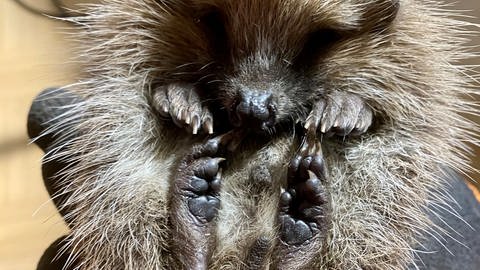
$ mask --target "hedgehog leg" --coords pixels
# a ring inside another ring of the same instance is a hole
[[[329,197],[325,187],[326,181],[326,168],[323,156],[321,151],[321,147],[317,145],[318,149],[313,154],[301,153],[294,158],[289,165],[287,180],[287,188],[281,195],[279,204],[279,228],[280,230],[279,255],[278,269],[302,269],[302,265],[308,264],[310,260],[318,253],[322,246],[330,223],[329,218]]]
[[[177,170],[177,174],[173,180],[172,193],[170,204],[170,211],[172,226],[172,251],[181,269],[207,269],[212,246],[214,239],[213,230],[215,226],[215,218],[218,212],[220,205],[219,193],[221,185],[221,171],[220,164],[224,159],[220,157],[220,151],[226,147],[227,141],[231,138],[229,134],[209,140],[206,144],[195,146],[191,152],[181,161]]]
[[[309,132],[314,133],[318,132],[329,135],[346,136],[357,136],[366,132],[373,122],[373,111],[368,106],[362,98],[354,94],[337,91],[331,93],[324,99],[317,101],[306,121],[305,127]]]
[[[202,101],[199,95],[199,92],[196,86],[192,84],[182,83],[174,83],[167,85],[163,85],[155,89],[153,95],[153,107],[157,110],[159,114],[165,117],[170,117],[177,126],[186,129],[194,134],[198,133],[199,129],[203,129],[205,133],[212,134],[213,132],[213,118],[210,112],[206,107],[202,105]]]

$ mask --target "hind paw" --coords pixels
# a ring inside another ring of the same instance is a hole
[[[211,113],[207,108],[202,105],[202,101],[198,93],[198,89],[193,84],[181,83],[172,83],[174,84],[164,85],[159,87],[154,91],[153,98],[153,104],[156,110],[164,117],[170,117],[177,126],[185,128],[196,135],[201,127],[206,133],[211,134],[213,133],[213,118]]]
[[[205,157],[197,162],[191,167],[187,168],[183,173],[187,174],[185,186],[182,187],[183,191],[183,196],[187,197],[189,212],[199,220],[203,222],[210,222],[217,214],[220,203],[218,196],[221,185],[221,172],[219,168],[219,163],[224,160],[221,158],[215,158]]]
[[[360,135],[366,132],[371,125],[373,120],[373,113],[371,109],[362,98],[356,95],[338,91],[334,91],[325,99],[319,100],[314,106],[306,121],[305,128],[313,133],[319,132],[331,136],[331,135],[344,136],[352,135],[353,136]]]
[[[328,203],[327,194],[322,182],[324,182],[326,177],[326,170],[323,158],[320,152],[312,155],[300,155],[294,158],[289,165],[288,178],[288,185],[286,191],[282,192],[280,199],[280,211],[279,216],[281,240],[288,245],[300,245],[310,240],[323,232],[326,227],[327,207]]]
[[[325,186],[327,175],[326,168],[320,146],[317,144],[318,150],[313,154],[306,154],[312,148],[305,149],[290,162],[288,170],[286,190],[282,192],[279,202],[279,230],[280,240],[277,246],[276,269],[284,270],[289,269],[307,269],[307,265],[320,253],[325,240],[330,223],[329,216],[329,197]]]
[[[221,186],[221,172],[220,163],[225,159],[218,156],[231,138],[229,134],[212,139],[203,144],[195,146],[192,150],[180,163],[174,182],[175,197],[183,202],[191,215],[200,223],[206,223],[212,221],[216,215],[220,204],[219,193]]]
[[[220,205],[220,199],[219,194],[221,187],[221,163],[224,159],[221,154],[235,136],[230,133],[210,140],[203,144],[197,145],[181,160],[175,176],[172,180],[173,187],[170,199],[170,216],[172,232],[172,253],[179,265],[176,269],[207,269],[209,257],[212,251],[214,233],[211,232],[215,225],[215,218],[218,213]]]

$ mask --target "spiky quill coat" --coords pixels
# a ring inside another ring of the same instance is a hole
[[[283,49],[284,62],[288,65],[296,38],[307,32],[313,21],[353,28],[370,20],[368,9],[372,1],[298,0],[164,1],[146,0],[130,1],[105,0],[103,4],[88,7],[88,15],[74,20],[84,27],[79,37],[85,69],[80,82],[69,87],[85,99],[71,110],[66,121],[56,128],[74,127],[79,135],[67,143],[69,151],[53,154],[71,159],[73,165],[61,174],[63,193],[68,195],[63,204],[69,211],[70,236],[66,247],[77,260],[80,269],[169,269],[171,262],[167,201],[171,178],[178,160],[195,143],[202,142],[204,137],[178,133],[160,119],[151,105],[151,91],[155,84],[176,81],[195,81],[215,73],[208,67],[218,65],[211,47],[196,25],[194,11],[203,5],[219,7],[228,19],[227,30],[231,38],[232,51],[266,55],[276,46]],[[471,124],[460,114],[476,112],[464,96],[472,93],[467,69],[458,65],[458,61],[470,56],[464,49],[467,23],[452,18],[453,14],[439,1],[401,0],[398,14],[386,32],[365,33],[340,42],[310,72],[318,77],[326,91],[343,91],[361,96],[375,112],[375,125],[358,139],[323,139],[322,143],[328,166],[332,213],[332,227],[327,236],[327,244],[310,264],[308,269],[405,269],[414,259],[414,248],[425,236],[440,234],[445,229],[432,224],[426,213],[437,208],[448,208],[452,202],[444,191],[444,167],[462,172],[468,169],[465,143],[472,141]],[[276,238],[276,216],[280,188],[285,185],[285,168],[298,146],[293,134],[279,134],[261,149],[247,148],[236,156],[225,171],[221,197],[222,204],[218,216],[215,247],[210,269],[240,269],[252,243],[261,237]],[[257,189],[249,174],[260,163],[268,167],[273,179],[268,188]],[[275,254],[271,251],[265,267],[275,267]],[[294,112],[291,117],[303,121],[307,112]]]

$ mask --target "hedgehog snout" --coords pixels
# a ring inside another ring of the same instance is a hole
[[[230,114],[230,119],[233,125],[237,127],[243,126],[255,130],[265,130],[272,127],[275,123],[276,115],[276,106],[271,92],[263,91],[241,91],[238,95],[235,103]]]

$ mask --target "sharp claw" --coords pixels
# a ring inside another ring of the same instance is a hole
[[[309,118],[308,117],[304,126],[304,129],[309,130],[310,130],[310,127],[312,124]]]
[[[208,125],[207,123],[208,134],[213,134],[213,124],[209,123]]]
[[[220,157],[218,158],[214,158],[213,160],[218,164],[219,164],[227,159]],[[217,172],[220,174],[221,174],[221,171]]]
[[[315,116],[314,117],[312,112],[308,118],[307,117],[306,124],[305,123],[304,127],[306,130],[316,129],[316,127],[318,124],[318,120]]]
[[[195,114],[192,118],[192,125],[193,133],[194,135],[198,134],[198,130],[200,126],[200,118],[196,115]]]
[[[176,114],[176,118],[180,121],[184,120],[183,119],[182,117],[183,115],[183,109],[179,109]]]
[[[242,137],[243,139],[241,132],[240,134],[238,130],[233,130],[229,132],[213,138],[208,140],[203,146],[202,154],[205,155],[216,155],[220,149],[224,149],[229,150],[234,149],[238,146],[241,141]]]
[[[340,125],[340,121],[339,120],[335,120],[335,121],[332,127],[339,127]]]
[[[207,141],[206,146],[206,147],[210,149],[207,151],[214,153],[216,153],[221,146],[223,147],[227,145],[230,141],[232,138],[232,132],[228,132],[230,133],[223,134],[219,136],[213,138]]]
[[[161,106],[162,111],[166,113],[168,113],[169,109],[169,105],[168,102],[163,102]]]
[[[318,129],[318,123],[314,123],[312,119],[312,121],[308,121],[307,119],[307,122],[304,127],[307,132],[307,137],[316,137],[317,127]]]
[[[162,102],[162,104],[160,104],[160,111],[159,111],[162,116],[166,117],[170,116],[169,113],[169,106],[168,102]]]
[[[209,134],[213,134],[213,119],[209,116],[207,116],[204,120],[203,127],[204,131],[208,133]]]
[[[327,131],[327,126],[325,122],[323,123],[322,123],[320,131],[322,132],[320,133],[326,133]]]
[[[215,179],[222,179],[223,173],[223,169],[221,168],[219,168],[219,170],[216,176],[215,175]],[[226,160],[227,159],[223,158],[224,159],[219,162],[222,162]]]
[[[356,123],[355,128],[355,129],[359,130],[363,127],[364,123],[365,122],[361,119]]]
[[[203,111],[202,115],[201,116],[201,122],[203,122],[203,129],[206,133],[211,134],[213,134],[213,118],[211,114],[208,109],[209,108],[203,107],[202,111]]]

